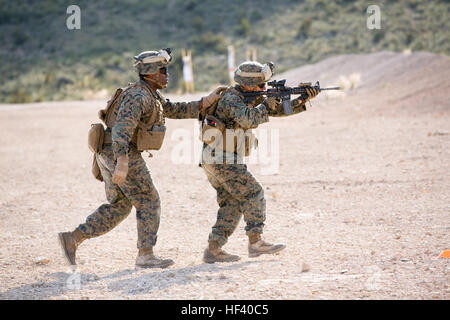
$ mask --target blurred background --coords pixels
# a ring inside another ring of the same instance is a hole
[[[450,53],[449,33],[450,28],[449,1],[428,1],[414,0],[369,2],[365,1],[348,1],[238,0],[219,1],[207,0],[148,0],[68,1],[62,0],[40,1],[15,1],[1,0],[0,5],[0,35],[2,44],[0,50],[0,103],[21,103],[58,100],[103,99],[108,97],[116,87],[123,86],[135,79],[132,56],[144,51],[172,47],[174,59],[170,67],[170,82],[167,91],[180,94],[185,91],[182,73],[182,49],[191,50],[195,91],[206,91],[219,83],[228,84],[227,46],[234,45],[236,65],[245,60],[248,50],[256,51],[259,62],[275,61],[277,74],[306,64],[314,63],[335,55],[357,53],[370,53],[384,50],[402,52],[406,50],[431,52],[446,55]],[[370,14],[366,10],[372,4],[379,5],[381,12],[381,29],[369,30],[365,24]],[[69,15],[66,10],[72,3],[80,7],[80,29],[69,30],[66,25]]]

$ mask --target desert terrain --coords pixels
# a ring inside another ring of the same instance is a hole
[[[322,93],[312,101],[307,112],[289,117],[275,118],[259,127],[258,135],[276,132],[279,161],[270,171],[267,163],[249,163],[249,169],[264,187],[267,204],[267,218],[264,236],[267,241],[287,244],[287,248],[277,255],[248,258],[243,219],[225,247],[228,252],[240,255],[242,260],[234,263],[203,264],[202,257],[218,209],[215,192],[198,166],[196,120],[167,120],[168,131],[163,147],[150,158],[143,153],[162,202],[161,222],[155,253],[161,257],[174,259],[176,264],[166,269],[135,269],[137,231],[135,211],[115,229],[103,236],[85,241],[77,251],[78,267],[74,270],[67,264],[57,241],[57,232],[72,230],[105,200],[104,185],[92,177],[90,170],[92,155],[87,146],[87,134],[91,123],[99,122],[97,113],[107,100],[50,102],[0,106],[0,299],[387,299],[450,299],[450,265],[448,259],[438,258],[439,254],[450,247],[450,61],[448,57],[424,52],[404,53],[381,52],[367,55],[342,55],[276,75],[274,79],[287,79],[288,84],[320,80],[322,86],[342,85],[342,92]],[[185,134],[191,154],[178,154],[181,133]],[[184,96],[168,96],[174,101],[186,101],[199,98],[201,94]]]

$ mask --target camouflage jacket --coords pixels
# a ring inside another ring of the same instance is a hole
[[[200,101],[184,102],[179,102],[173,103],[163,97],[159,92],[152,89],[144,81],[139,80],[129,89],[124,92],[118,111],[115,124],[112,129],[112,146],[115,158],[121,155],[127,155],[130,146],[134,145],[133,137],[136,129],[140,122],[147,121],[151,116],[155,108],[159,111],[155,124],[164,125],[164,117],[175,119],[189,119],[198,117]]]
[[[263,103],[264,98],[260,96],[250,102],[244,103],[244,97],[241,92],[238,85],[228,88],[219,101],[216,109],[214,115],[217,119],[221,120],[225,125],[227,129],[242,129],[248,133],[259,125],[269,121],[269,116],[276,117],[286,116],[281,103],[280,103],[275,110],[268,109]],[[300,103],[297,99],[291,100],[291,106],[293,110],[293,114],[297,114],[306,110],[305,103]],[[204,144],[204,149],[209,149],[205,154],[209,154],[212,150],[211,146]],[[233,155],[225,153],[224,157],[229,157]],[[201,161],[209,161],[205,157],[203,157]]]
[[[264,123],[269,121],[269,116],[274,117],[280,117],[285,116],[281,102],[275,110],[268,109],[262,102],[264,100],[261,96],[256,98],[252,101],[247,103],[244,102],[244,97],[239,89],[239,85],[234,87],[231,87],[224,93],[223,97],[219,100],[215,115],[218,119],[224,122],[229,129],[238,127],[247,130],[255,128],[260,124]],[[305,103],[299,103],[297,99],[293,99],[291,103],[293,114],[297,114],[306,110]]]

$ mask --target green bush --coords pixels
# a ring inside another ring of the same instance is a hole
[[[312,19],[307,17],[303,19],[297,32],[297,37],[301,39],[303,38],[307,38],[311,28],[312,23],[313,23]]]
[[[3,38],[0,69],[0,101],[23,102],[46,100],[82,98],[89,91],[97,91],[105,88],[110,91],[136,79],[132,56],[140,52],[169,46],[174,49],[174,60],[169,69],[170,74],[169,91],[176,91],[182,88],[182,68],[180,48],[190,48],[193,53],[195,88],[199,90],[209,90],[212,84],[220,82],[228,83],[228,78],[226,57],[228,44],[234,44],[236,51],[236,64],[245,60],[245,49],[249,47],[257,48],[258,60],[276,62],[278,72],[340,54],[373,52],[379,50],[423,50],[445,54],[450,54],[450,21],[449,17],[450,5],[448,1],[431,0],[377,1],[382,10],[382,30],[367,30],[366,23],[368,2],[362,0],[306,1],[282,0],[277,1],[263,0],[230,0],[226,2],[211,0],[130,0],[125,2],[120,0],[76,1],[81,9],[81,30],[73,31],[65,29],[65,8],[71,3],[64,0],[28,1],[12,1],[0,0],[0,22]]]
[[[201,54],[205,54],[213,52],[217,53],[221,53],[226,52],[227,48],[225,37],[221,34],[214,35],[210,32],[203,34],[198,37],[194,38],[191,45],[196,48],[195,52],[197,52]]]

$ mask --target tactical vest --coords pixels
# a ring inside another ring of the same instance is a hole
[[[216,111],[219,99],[218,101],[203,112],[199,117],[199,121],[201,122],[200,135],[200,140],[215,149],[219,149],[228,152],[235,153],[242,156],[250,156],[252,149],[257,147],[258,141],[251,129],[244,129],[235,121],[231,118],[231,122],[226,123],[217,117]],[[234,94],[241,96],[239,91],[235,87],[230,87],[220,94],[223,95],[230,92]],[[259,98],[246,105],[248,107],[254,107],[261,103],[263,99]]]
[[[125,88],[118,88],[111,99],[109,100],[105,109],[99,111],[99,118],[105,123],[107,127],[105,134],[105,139],[104,143],[112,143],[111,134],[111,130],[115,124],[119,107],[123,99],[128,91],[135,88],[141,88],[150,95],[155,102],[155,108],[153,109],[151,114],[143,114],[131,139],[131,143],[136,145],[138,151],[153,150],[159,150],[161,147],[164,139],[166,128],[163,113],[163,107],[164,99],[158,92],[150,90],[146,85],[138,81]]]
[[[163,114],[163,108],[164,98],[158,92],[150,90],[146,85],[139,81],[131,84],[124,88],[118,88],[108,102],[106,108],[99,111],[99,117],[107,127],[106,131],[102,123],[92,124],[88,136],[88,145],[91,151],[95,153],[92,166],[92,173],[96,179],[103,181],[98,165],[96,161],[95,154],[101,152],[105,144],[111,144],[112,140],[111,131],[116,122],[118,111],[122,101],[126,94],[129,90],[138,87],[144,89],[151,97],[155,102],[155,107],[150,114],[143,114],[137,126],[130,143],[135,145],[138,151],[157,150],[161,148],[164,138],[166,129],[165,124],[165,120]]]

